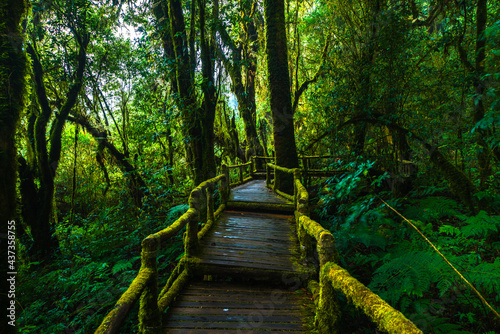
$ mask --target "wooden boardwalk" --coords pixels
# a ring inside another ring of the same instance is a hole
[[[297,263],[298,245],[292,214],[261,213],[241,211],[225,211],[210,233],[201,241],[202,251],[199,260],[204,272],[216,275],[217,281],[194,281],[178,296],[165,315],[163,321],[165,333],[208,333],[306,333],[313,316],[313,304],[310,297],[302,291],[285,284],[301,265]],[[255,180],[233,189],[230,201],[237,202],[275,204],[285,204],[288,202],[265,188],[265,181]]]

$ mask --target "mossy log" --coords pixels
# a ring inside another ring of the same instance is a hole
[[[156,333],[161,326],[161,318],[158,306],[158,286],[157,282],[158,278],[157,261],[158,251],[160,247],[160,239],[154,235],[150,235],[142,241],[141,264],[141,268],[149,270],[152,272],[151,277],[146,284],[140,299],[139,318],[139,331],[142,333]]]
[[[254,179],[250,176],[248,177],[243,179],[243,181],[234,182],[230,184],[230,187],[235,187],[246,183],[253,180]]]
[[[296,169],[297,168],[291,168],[282,167],[272,163],[268,163],[269,167],[270,167],[279,171],[286,173],[293,174]]]
[[[301,248],[305,251],[311,251],[312,247],[313,246],[307,243],[312,239],[316,241],[316,245],[320,263],[320,267],[329,262],[338,262],[339,258],[338,252],[335,246],[334,236],[327,230],[323,228],[320,224],[306,216],[301,216],[299,219],[299,227],[305,231],[311,238],[307,238],[302,235],[301,238]],[[313,254],[304,254],[305,257],[311,257]]]
[[[300,179],[296,178],[295,181],[295,206],[296,212],[298,213],[298,217],[297,215],[296,218],[297,223],[300,216],[304,215],[308,216],[309,214],[309,209],[308,205],[309,199],[309,195],[305,186],[301,183]]]
[[[335,290],[340,291],[358,308],[362,309],[364,313],[370,317],[374,323],[378,326],[379,330],[384,331],[390,334],[398,334],[402,333],[409,334],[422,334],[422,331],[420,330],[400,312],[396,310],[361,283],[350,275],[346,270],[334,263],[328,263],[322,269],[320,274],[321,282],[330,284]]]
[[[168,227],[154,234],[156,236],[163,242],[171,238],[177,234],[182,228],[186,226],[189,221],[196,218],[196,213],[194,209],[190,208],[178,219]]]
[[[188,269],[184,269],[178,276],[167,291],[163,292],[158,302],[158,307],[160,312],[164,312],[166,309],[172,302],[179,293],[188,282],[190,277]]]
[[[275,189],[275,192],[279,195],[290,201],[294,201],[294,196],[283,192],[278,189]]]
[[[122,295],[113,308],[111,312],[110,311],[94,334],[107,334],[118,333],[123,322],[131,309],[140,297],[145,287],[154,275],[154,271],[145,268],[140,270],[138,275],[132,282],[128,289]]]

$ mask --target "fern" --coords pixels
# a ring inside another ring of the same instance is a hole
[[[406,217],[411,220],[419,220],[425,223],[438,220],[444,217],[462,217],[457,202],[451,199],[443,197],[429,197],[418,201],[412,206],[406,209],[403,214]]]
[[[175,221],[176,220],[189,209],[189,206],[185,204],[180,204],[182,205],[178,205],[171,208],[169,210],[167,213],[166,221],[167,223],[171,223]]]
[[[461,232],[462,236],[466,237],[486,237],[492,232],[498,232],[500,225],[500,216],[490,216],[484,211],[480,211],[476,216],[470,217],[464,222],[465,226],[461,228]]]
[[[470,280],[477,287],[482,287],[485,291],[493,293],[500,291],[500,258],[496,258],[493,263],[482,263],[470,269],[468,276]]]
[[[118,273],[132,268],[133,264],[136,260],[140,258],[141,257],[135,257],[131,260],[126,260],[128,259],[120,260],[113,266],[112,271],[113,275],[115,275]]]
[[[403,296],[411,296],[422,297],[425,292],[427,292],[432,284],[437,284],[438,288],[442,289],[440,294],[444,294],[452,285],[452,281],[449,274],[444,267],[444,263],[435,253],[427,251],[421,251],[404,254],[391,260],[380,267],[376,270],[369,288],[380,293],[382,297],[392,304],[397,304]],[[401,304],[403,310],[405,305]]]

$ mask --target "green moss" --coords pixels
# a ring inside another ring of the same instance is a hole
[[[176,297],[188,282],[189,282],[190,276],[187,269],[184,269],[181,273],[175,280],[167,291],[162,291],[162,296],[158,301],[158,305],[160,312],[164,312],[166,309]]]
[[[327,287],[327,294],[332,295],[330,287],[342,292],[356,307],[361,309],[367,315],[376,323],[380,330],[393,334],[401,333],[410,334],[422,333],[417,327],[400,312],[396,310],[389,305],[365,286],[354,278],[344,269],[334,263],[329,263],[324,266],[320,275],[321,276],[322,288]]]
[[[315,326],[319,333],[338,333],[338,327],[341,314],[339,307],[336,293],[325,274],[321,274],[320,279],[320,290],[319,299],[317,303]]]
[[[149,281],[151,280],[154,275],[154,271],[149,269],[141,269],[138,274],[129,287],[122,295],[111,311],[105,318],[95,333],[98,334],[104,333],[117,332],[123,322],[131,309],[140,297]]]

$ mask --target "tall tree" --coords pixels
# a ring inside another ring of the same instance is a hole
[[[16,236],[16,231],[11,228],[21,228],[20,223],[16,223],[16,192],[17,166],[16,161],[17,149],[15,143],[15,137],[21,113],[24,109],[26,98],[26,76],[27,63],[26,56],[23,50],[23,36],[20,30],[20,23],[26,9],[26,2],[18,0],[8,0],[0,3],[0,144],[0,174],[2,175],[0,183],[0,232],[4,235],[0,240],[0,255],[2,260],[0,280],[1,300],[0,304],[4,310],[11,306],[7,295],[10,285],[7,279],[7,273],[18,270],[14,268],[7,269],[8,260],[13,259],[7,255],[15,254],[15,245],[11,236]],[[8,325],[8,316],[1,321],[0,329],[1,333],[16,333],[15,326]],[[15,260],[10,263],[16,264]]]
[[[476,124],[482,120],[485,116],[484,97],[486,85],[484,78],[485,72],[486,44],[486,37],[484,34],[486,27],[488,10],[487,5],[487,0],[478,0],[476,7],[476,27],[474,64],[469,61],[467,53],[462,44],[466,29],[459,38],[457,45],[461,62],[466,69],[473,77],[472,84],[475,91],[473,105],[473,120]],[[478,127],[476,134],[476,141],[479,146],[477,154],[479,169],[480,188],[485,189],[486,185],[486,181],[491,174],[491,167],[490,162],[493,152],[485,139],[489,131]],[[467,16],[464,17],[465,25],[467,25]]]
[[[34,42],[28,45],[27,51],[31,57],[34,86],[34,92],[37,101],[32,101],[31,112],[28,126],[31,149],[34,153],[33,157],[27,161],[21,157],[21,181],[22,203],[25,208],[29,208],[30,213],[29,217],[24,217],[26,223],[30,225],[34,243],[31,250],[34,255],[47,256],[57,246],[52,236],[51,218],[54,212],[54,199],[55,185],[54,181],[61,154],[62,145],[61,138],[65,123],[70,112],[77,102],[78,95],[83,85],[84,73],[86,62],[86,51],[90,38],[86,24],[87,11],[84,4],[79,8],[73,8],[65,14],[78,51],[74,56],[76,60],[73,81],[67,92],[67,97],[63,104],[61,101],[51,102],[47,93],[45,81],[45,72]],[[46,137],[49,124],[50,128],[48,142]],[[58,106],[58,111],[53,110],[53,105]]]
[[[231,88],[237,99],[238,103],[238,108],[244,124],[246,141],[245,158],[247,159],[252,155],[256,155],[260,156],[264,155],[264,149],[258,138],[256,120],[256,100],[255,80],[257,69],[257,54],[259,46],[258,39],[258,33],[254,23],[257,1],[240,1],[239,14],[239,18],[240,33],[236,41],[228,32],[228,27],[225,26],[224,21],[217,22],[218,31],[224,45],[230,52],[229,57],[223,52],[222,48],[218,48],[217,52],[223,63],[226,70],[229,74],[232,82]]]
[[[206,22],[206,12],[207,2],[203,0],[191,0],[190,5],[190,27],[187,31],[183,11],[182,2],[178,0],[169,0],[166,7],[160,2],[154,3],[154,13],[159,22],[161,35],[166,57],[171,57],[173,52],[175,63],[175,80],[171,82],[174,84],[177,97],[177,106],[181,110],[184,136],[187,143],[186,152],[186,158],[193,172],[195,185],[215,175],[216,170],[214,150],[214,134],[213,130],[217,97],[214,76],[215,42],[215,28],[208,29]],[[197,53],[195,48],[196,26],[196,13],[198,13],[200,54],[202,79],[201,86],[203,97],[197,97],[197,86],[195,80],[195,73],[197,62]],[[218,1],[214,1],[212,7],[214,16],[218,16]],[[185,33],[189,30],[189,35]]]
[[[288,65],[286,30],[284,10],[284,0],[264,0],[264,11],[266,31],[266,47],[268,78],[268,89],[270,97],[270,106],[272,114],[273,124],[273,133],[275,149],[275,160],[277,165],[289,168],[298,168],[298,159],[295,140]],[[290,191],[293,187],[290,176],[278,175],[278,183],[283,191]]]

